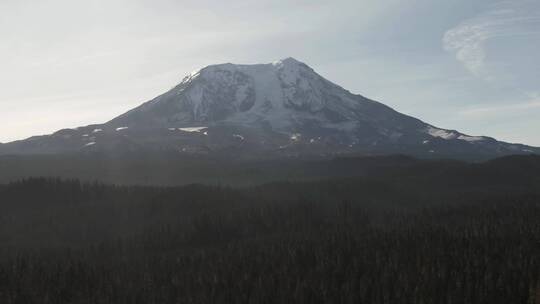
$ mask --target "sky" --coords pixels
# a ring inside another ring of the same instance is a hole
[[[326,78],[353,92],[384,103],[401,112],[418,118],[438,127],[458,130],[470,135],[486,135],[502,140],[540,146],[540,0],[451,0],[340,0],[329,1],[307,0],[268,1],[176,0],[0,0],[0,142],[8,142],[65,128],[105,122],[173,87],[192,71],[211,64],[224,63],[268,63],[287,57],[293,57],[309,65]]]

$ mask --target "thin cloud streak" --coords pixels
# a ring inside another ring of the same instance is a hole
[[[528,102],[509,105],[496,106],[474,107],[460,111],[459,114],[463,116],[474,117],[474,118],[490,116],[503,116],[519,112],[527,111],[533,109],[540,109],[540,99],[536,99]]]

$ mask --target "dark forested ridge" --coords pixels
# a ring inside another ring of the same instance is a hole
[[[311,159],[307,158],[289,158],[258,160],[240,160],[232,158],[220,158],[172,153],[126,153],[121,155],[92,153],[82,154],[0,156],[0,183],[7,183],[30,177],[59,177],[65,179],[78,179],[84,181],[98,181],[110,184],[125,185],[175,186],[196,183],[243,186],[286,180],[314,180],[326,178],[370,175],[386,169],[394,169],[419,163],[419,160],[405,156],[393,156],[334,158]]]
[[[449,161],[427,162],[398,157],[389,165],[365,166],[366,159],[335,159],[332,165],[305,166],[306,170],[328,173],[322,180],[282,182],[239,188],[203,185],[167,187],[116,186],[83,182],[73,179],[30,178],[0,186],[0,303],[363,303],[540,303],[540,158],[532,156],[505,157],[478,165]],[[347,168],[363,168],[362,174],[335,175],[329,173]]]
[[[30,177],[59,177],[65,179],[76,179],[87,182],[99,181],[107,184],[124,185],[175,186],[195,183],[237,186],[249,186],[278,181],[309,181],[333,178],[360,177],[374,177],[411,174],[425,177],[429,170],[436,172],[448,172],[458,179],[467,178],[468,174],[479,175],[484,174],[487,179],[491,176],[487,170],[498,170],[502,173],[517,173],[516,177],[521,178],[526,175],[514,170],[525,170],[533,175],[537,173],[539,156],[510,156],[479,163],[473,163],[448,159],[418,159],[402,155],[355,157],[290,158],[259,160],[237,160],[229,158],[217,158],[202,156],[191,156],[174,153],[128,153],[120,155],[90,153],[82,154],[0,156],[0,185]]]

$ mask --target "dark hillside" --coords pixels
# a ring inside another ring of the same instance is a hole
[[[196,185],[177,187],[151,187],[113,186],[69,180],[33,178],[0,186],[0,303],[7,303],[389,303],[538,303],[540,283],[540,200],[539,159],[534,157],[511,157],[481,164],[453,162],[421,162],[405,160],[406,165],[396,165],[358,177],[329,178],[316,181],[279,182],[244,188]],[[335,160],[339,164],[366,160]]]

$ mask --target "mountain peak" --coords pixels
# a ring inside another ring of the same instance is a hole
[[[297,74],[302,69],[307,69],[313,72],[313,69],[304,63],[292,57],[288,57],[268,64],[267,63],[257,64],[250,64],[222,63],[209,65],[198,69],[185,76],[181,83],[182,84],[193,81],[200,76],[213,78],[216,74],[231,73],[240,73],[254,75],[252,74],[276,73],[285,70],[290,74]],[[212,81],[216,79],[206,79]]]
[[[197,70],[191,74],[197,73],[204,70],[217,70],[215,69],[221,70],[242,69],[261,68],[265,67],[267,68],[270,66],[279,68],[284,66],[289,67],[303,66],[309,68],[309,66],[303,62],[296,59],[292,57],[288,57],[273,62],[268,64],[268,63],[244,64],[235,63],[227,62],[229,63],[212,64]]]
[[[304,65],[306,64],[292,57],[288,57],[274,62],[273,64],[276,65],[298,65],[302,64]]]
[[[230,63],[211,65],[195,71],[185,77],[181,83],[169,91],[104,124],[59,132],[47,137],[29,140],[19,144],[24,151],[60,151],[72,149],[135,149],[140,146],[146,149],[217,152],[234,147],[253,151],[291,155],[295,153],[316,154],[363,153],[404,153],[427,156],[448,155],[481,155],[490,157],[511,154],[539,152],[536,148],[499,142],[491,138],[470,136],[451,130],[440,129],[414,118],[402,114],[380,103],[352,93],[322,77],[307,65],[291,57],[271,63],[261,64],[234,64]],[[3,145],[1,150],[15,151],[19,148],[18,144]]]

